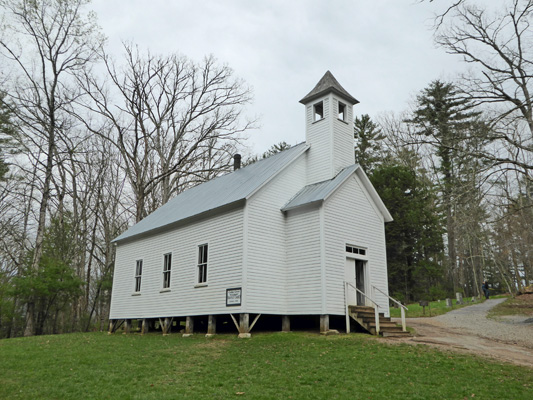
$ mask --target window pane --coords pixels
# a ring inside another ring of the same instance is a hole
[[[208,246],[206,245],[201,245],[200,247],[199,245],[198,260],[198,264],[202,264],[207,263],[207,258]]]
[[[169,288],[170,286],[170,272],[165,272],[164,274],[164,278],[163,287],[165,288]]]
[[[205,283],[207,279],[206,278],[206,266],[204,263],[203,265],[199,265],[198,270],[198,283]]]
[[[171,254],[166,254],[164,257],[164,271],[170,271],[171,269]]]

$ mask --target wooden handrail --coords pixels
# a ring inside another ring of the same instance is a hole
[[[409,309],[397,300],[388,295],[378,288],[373,285],[372,284],[372,288],[377,290],[384,295],[397,304],[401,307],[401,313],[402,327],[402,331],[406,331],[405,311]]]
[[[402,304],[402,303],[388,295],[378,288],[376,286],[372,285],[372,289],[373,288],[377,290],[384,295],[397,304],[401,307],[406,310],[408,310],[408,308]]]
[[[373,303],[375,306],[379,308],[379,304],[374,301],[371,297],[367,295],[356,287],[349,282],[346,282],[347,284],[353,288],[358,292],[360,293]]]

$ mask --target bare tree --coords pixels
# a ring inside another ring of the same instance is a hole
[[[92,103],[85,106],[105,117],[109,134],[105,136],[120,152],[126,175],[133,191],[136,205],[135,217],[138,222],[158,206],[167,202],[172,195],[188,185],[190,181],[215,176],[229,164],[230,155],[239,141],[241,133],[252,126],[252,121],[242,121],[243,106],[251,100],[251,92],[241,80],[235,78],[231,69],[225,65],[220,66],[212,56],[206,58],[200,65],[176,55],[164,56],[143,55],[133,46],[125,45],[126,64],[120,68],[105,54],[104,59],[112,89],[87,75],[83,84],[92,98]],[[104,129],[88,125],[94,132],[100,134]],[[117,100],[112,100],[113,95],[117,95]]]
[[[0,4],[6,13],[9,23],[5,25],[0,40],[0,48],[12,76],[12,87],[7,91],[9,103],[13,105],[12,111],[14,119],[24,134],[24,140],[35,145],[42,153],[42,157],[36,161],[42,166],[43,178],[41,187],[33,256],[30,267],[33,271],[38,269],[42,253],[42,247],[47,217],[47,211],[52,191],[52,179],[57,161],[57,148],[58,138],[67,134],[70,124],[69,112],[74,100],[80,96],[80,92],[73,83],[73,76],[77,75],[94,60],[103,42],[93,15],[84,13],[83,8],[89,1],[85,0],[57,1],[53,0],[2,0]],[[34,334],[34,303],[30,300],[27,305],[27,318],[25,335]]]
[[[124,231],[130,219],[131,205],[138,220],[180,191],[214,177],[227,170],[232,156],[240,145],[241,133],[253,124],[242,118],[243,107],[251,98],[250,91],[241,80],[235,78],[231,69],[209,57],[197,65],[183,57],[140,55],[136,49],[126,45],[126,63],[118,67],[102,50],[103,41],[93,15],[83,12],[87,0],[0,0],[7,22],[1,33],[0,50],[7,79],[4,104],[18,130],[16,140],[21,152],[14,157],[9,154],[10,172],[16,179],[0,182],[0,336],[61,332],[92,328],[99,319],[101,328],[108,315],[114,260],[113,239]],[[58,291],[49,296],[35,290],[44,274],[61,263],[73,285],[67,293]],[[94,78],[90,70],[93,62],[104,59],[109,81],[105,85]]]
[[[87,267],[87,284],[86,301],[87,323],[84,329],[88,330],[92,323],[94,314],[100,321],[100,330],[104,325],[103,321],[107,318],[109,310],[111,286],[114,262],[114,245],[111,241],[127,228],[128,221],[126,210],[128,205],[124,200],[123,190],[125,178],[120,163],[121,156],[117,149],[108,145],[107,141],[99,139],[92,146],[93,152],[87,154],[87,164],[92,171],[93,176],[97,179],[93,186],[94,197],[91,203],[91,207],[94,223],[90,238],[88,252],[89,263]]]
[[[472,155],[481,156],[504,168],[509,168],[519,170],[531,179],[533,142],[533,101],[531,97],[533,70],[533,40],[530,27],[530,20],[533,15],[533,0],[506,0],[504,8],[498,13],[492,13],[488,9],[479,7],[467,0],[462,0],[452,6],[446,14],[441,15],[442,23],[436,25],[435,41],[449,53],[462,56],[464,60],[471,68],[470,73],[462,76],[458,84],[464,94],[476,104],[485,106],[490,108],[493,123],[490,139],[499,144],[494,151],[485,151]]]
[[[520,291],[533,280],[533,227],[533,191],[530,181],[517,174],[513,177],[508,174],[498,181],[499,192],[495,199],[493,231],[494,248],[499,267],[499,271],[510,282],[512,287]]]

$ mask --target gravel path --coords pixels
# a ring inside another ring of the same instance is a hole
[[[486,319],[488,310],[506,299],[493,299],[474,305],[455,310],[443,315],[427,318],[407,318],[407,325],[414,328],[416,332],[414,336],[392,341],[414,344],[424,344],[454,351],[467,352],[533,368],[533,322],[531,318],[521,317],[506,318],[501,320]],[[399,323],[400,319],[393,319]]]
[[[434,320],[452,328],[459,328],[472,334],[487,338],[518,345],[533,349],[533,324],[525,317],[504,318],[499,320],[487,319],[487,312],[493,307],[507,299],[489,299],[482,303],[462,308],[433,318]]]

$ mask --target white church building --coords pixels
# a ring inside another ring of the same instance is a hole
[[[362,169],[354,161],[353,106],[359,102],[347,92],[328,71],[309,94],[299,101],[305,106],[306,135],[303,143],[185,191],[116,238],[116,256],[110,314],[110,332],[125,322],[125,330],[129,331],[132,319],[142,322],[142,331],[158,322],[164,333],[181,324],[188,335],[205,326],[208,334],[214,334],[220,321],[229,321],[232,328],[234,323],[241,334],[248,334],[259,317],[279,322],[280,330],[290,330],[292,321],[302,317],[315,321],[322,332],[330,331],[330,321],[348,321],[349,307],[355,305],[373,306],[388,318],[389,306],[384,224],[392,218]]]

